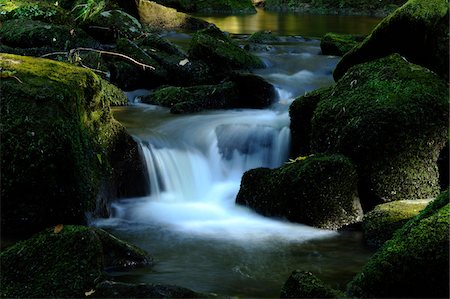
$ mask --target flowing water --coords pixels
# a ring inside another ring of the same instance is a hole
[[[211,111],[182,116],[169,114],[168,109],[139,103],[139,95],[148,91],[138,91],[128,94],[134,106],[115,108],[115,117],[123,123],[140,144],[148,171],[151,194],[145,197],[124,199],[112,204],[113,216],[108,219],[96,219],[93,224],[102,227],[148,251],[158,260],[154,267],[125,273],[114,273],[118,281],[174,284],[202,292],[243,297],[277,297],[284,282],[294,269],[309,270],[333,286],[342,289],[367,260],[371,253],[363,244],[360,234],[355,232],[338,233],[260,216],[248,209],[234,204],[243,172],[254,167],[279,167],[288,159],[290,140],[288,108],[295,97],[313,89],[333,84],[331,73],[339,59],[320,55],[319,41],[297,37],[288,37],[256,54],[265,61],[267,68],[256,72],[275,86],[280,97],[269,109],[255,110],[251,109]]]

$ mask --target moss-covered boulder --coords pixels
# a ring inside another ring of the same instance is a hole
[[[123,270],[143,266],[151,265],[152,259],[146,252],[134,246],[120,240],[100,229],[91,228],[80,226],[60,226],[53,229],[47,229],[27,240],[19,242],[0,253],[0,259],[2,271],[1,280],[1,298],[64,298],[71,297],[84,298],[86,292],[93,290],[98,282],[104,280],[108,277],[106,270]]]
[[[104,281],[95,286],[95,294],[92,295],[97,298],[207,298],[208,296],[204,294],[197,293],[189,289],[173,285],[151,284],[143,284],[145,283],[137,284],[124,283],[109,281]]]
[[[357,194],[357,177],[355,169],[351,161],[343,156],[337,155],[326,156],[322,155],[314,155],[283,166],[277,169],[272,170],[265,168],[259,168],[248,171],[243,176],[240,189],[236,199],[238,204],[250,207],[259,213],[267,216],[282,217],[294,222],[302,223],[320,228],[337,229],[345,225],[357,222],[362,219],[362,211]]]
[[[2,43],[10,47],[25,48],[43,48],[43,52],[47,48],[49,53],[52,50],[62,50],[67,51],[73,48],[80,47],[95,47],[98,43],[82,30],[72,26],[51,24],[37,21],[22,19],[15,19],[13,20],[9,20],[3,23],[0,29],[0,35],[2,39]]]
[[[259,31],[252,34],[248,37],[247,41],[253,43],[262,44],[275,43],[280,41],[279,36],[278,38],[275,34],[274,36],[271,31]]]
[[[367,298],[449,298],[449,235],[450,215],[449,192],[445,191],[424,210],[395,233],[393,239],[387,242],[368,262],[360,273],[352,280],[347,289],[347,293],[351,296]]]
[[[281,290],[280,298],[343,298],[345,297],[343,293],[328,286],[310,272],[298,270],[294,270],[288,279],[283,286]]]
[[[386,241],[391,239],[395,232],[399,229],[412,218],[419,214],[419,212],[425,208],[430,201],[431,200],[401,200],[393,202],[378,205],[371,211],[364,216],[362,226],[364,237],[369,245],[379,247],[383,245]]]
[[[199,1],[191,0],[157,0],[156,2],[165,6],[168,6],[184,12],[193,13],[213,13],[236,14],[246,14],[257,13],[253,5],[251,0],[203,0]]]
[[[138,7],[139,9],[140,21],[154,30],[180,29],[193,30],[197,30],[205,28],[210,24],[203,20],[196,18],[184,13],[179,12],[172,8],[166,7],[155,2],[146,0],[141,0]]]
[[[276,94],[273,86],[260,77],[249,74],[233,74],[225,82],[214,85],[204,85],[188,87],[165,87],[156,91],[152,94],[143,98],[142,101],[146,103],[159,105],[171,108],[171,113],[190,113],[210,109],[250,108],[264,108],[270,105],[275,98]]]
[[[449,63],[449,4],[447,0],[409,0],[408,2],[382,21],[364,41],[344,56],[337,66],[333,75],[336,80],[340,79],[351,66],[386,56],[393,53],[398,53],[411,62],[426,67],[438,74],[448,81]]]
[[[349,51],[360,42],[365,38],[361,35],[343,34],[339,34],[330,32],[326,34],[322,37],[320,45],[321,49],[323,55],[329,55],[342,56]]]
[[[2,174],[1,187],[1,209],[2,235],[17,232],[31,232],[60,223],[79,223],[84,222],[86,212],[95,212],[97,200],[100,204],[106,200],[131,191],[131,188],[122,189],[125,181],[118,185],[113,182],[118,182],[124,177],[128,177],[130,181],[145,182],[145,178],[137,174],[143,172],[137,145],[118,122],[113,119],[110,109],[111,104],[127,103],[127,99],[120,90],[101,79],[89,70],[50,60],[5,54],[0,54],[0,65],[2,73],[2,88],[0,106],[2,112],[1,123],[2,146],[1,155]]]
[[[132,16],[120,10],[109,10],[107,11],[103,11],[90,18],[83,22],[82,27],[88,34],[103,43],[113,43],[119,37],[134,39],[143,34],[142,30],[143,30],[142,26],[138,20]]]
[[[197,32],[193,35],[189,50],[189,57],[193,59],[203,60],[217,72],[229,72],[230,70],[260,68],[264,67],[264,62],[256,56],[239,47],[231,38],[214,26],[208,28]]]
[[[388,57],[355,66],[335,85],[312,93],[296,100],[290,109],[292,134],[296,150],[303,154],[318,153],[341,153],[351,158],[357,166],[359,175],[359,194],[365,207],[369,209],[379,203],[395,200],[432,198],[439,193],[437,161],[440,152],[447,140],[449,111],[448,84],[435,74],[424,68],[406,61],[397,54]]]

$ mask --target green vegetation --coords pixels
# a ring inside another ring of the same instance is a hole
[[[379,0],[375,1],[371,0],[295,0],[265,0],[265,9],[272,10],[287,10],[300,12],[304,13],[321,14],[357,15],[368,15],[385,16],[407,1],[408,0]]]
[[[106,201],[120,193],[115,182],[128,170],[133,169],[132,173],[139,172],[140,160],[135,143],[120,124],[113,119],[110,110],[110,104],[122,104],[128,101],[120,90],[104,81],[88,70],[70,65],[49,60],[0,53],[0,65],[2,73],[7,72],[14,75],[2,79],[1,122],[2,144],[1,159],[2,171],[1,206],[2,233],[20,232],[24,231],[33,232],[58,223],[80,223],[84,221],[85,213],[96,209],[96,202]],[[102,194],[100,190],[110,190],[111,194]]]
[[[360,42],[365,38],[363,36],[347,34],[338,34],[329,32],[322,37],[320,47],[321,45],[321,50],[323,55],[329,55],[342,56],[349,51]]]
[[[297,143],[301,138],[305,138],[304,143],[296,145],[294,155],[307,155],[311,153],[341,153],[351,158],[356,164],[359,175],[359,195],[368,208],[383,201],[389,201],[403,199],[420,199],[433,197],[439,192],[437,168],[436,163],[440,152],[448,138],[448,85],[435,74],[419,66],[407,62],[397,54],[392,56],[355,66],[335,85],[315,92],[311,95],[297,99],[290,109],[293,142]],[[300,117],[313,116],[299,121]],[[310,132],[309,138],[301,135]]]
[[[391,239],[395,232],[403,226],[408,221],[415,216],[426,207],[430,200],[401,200],[378,205],[371,211],[364,216],[363,223],[363,229],[364,237],[370,245],[378,247],[382,246],[387,240]]]
[[[95,289],[97,283],[107,278],[106,269],[123,270],[127,268],[149,265],[153,261],[146,252],[134,246],[121,241],[103,230],[79,226],[64,226],[57,229],[48,229],[34,236],[30,239],[17,243],[0,253],[0,259],[2,268],[1,283],[1,297],[6,298],[18,297],[29,298],[66,298],[70,297],[85,298],[85,293]]]
[[[357,174],[351,161],[343,156],[339,155],[315,155],[296,162],[287,164],[277,169],[258,168],[246,172],[242,178],[240,190],[236,199],[237,203],[251,208],[261,214],[268,216],[283,217],[291,221],[328,229],[336,229],[348,224],[360,221],[362,217],[362,212],[357,195]]]
[[[364,41],[345,55],[337,66],[333,74],[336,80],[340,79],[351,66],[386,56],[393,53],[397,53],[405,57],[408,61],[428,68],[436,73],[448,81],[449,51],[449,5],[448,0],[409,0],[406,4],[382,21]]]
[[[281,291],[280,298],[345,298],[344,294],[339,291],[333,289],[326,285],[319,279],[309,272],[297,270],[294,270],[290,276],[283,286]]]
[[[274,43],[278,42],[279,40],[279,38],[275,35],[274,35],[269,31],[259,31],[250,35],[248,39],[249,42],[261,44]]]
[[[87,0],[79,0],[81,1],[77,1],[75,5],[72,9],[73,12],[74,10],[75,16],[75,20],[84,21],[91,19],[105,9],[106,5],[105,1]]]
[[[395,233],[393,239],[387,242],[369,261],[363,269],[352,281],[348,287],[348,294],[353,297],[374,298],[395,298],[399,297],[420,298],[447,298],[449,294],[449,234],[450,216],[449,191],[444,192],[424,210]]]

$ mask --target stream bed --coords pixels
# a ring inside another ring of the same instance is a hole
[[[200,292],[239,297],[278,297],[283,284],[294,269],[308,270],[334,287],[344,289],[355,273],[359,271],[373,252],[365,246],[360,232],[339,232],[323,230],[260,216],[249,210],[234,204],[242,175],[247,170],[257,167],[279,167],[288,160],[290,141],[288,109],[293,100],[304,93],[333,83],[332,72],[338,61],[337,57],[320,55],[319,40],[290,36],[256,54],[264,60],[267,68],[254,72],[275,85],[279,98],[270,108],[259,110],[246,109],[211,111],[187,115],[171,115],[168,109],[139,103],[139,95],[149,93],[143,90],[127,94],[134,105],[114,108],[114,115],[139,142],[149,175],[148,183],[151,194],[145,197],[123,199],[112,204],[112,218],[94,220],[92,224],[101,227],[149,252],[156,260],[156,266],[123,273],[113,273],[117,281],[174,284]],[[175,33],[170,39],[178,39]]]

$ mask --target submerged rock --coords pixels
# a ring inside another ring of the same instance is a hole
[[[431,200],[402,200],[378,205],[371,211],[365,215],[364,215],[362,227],[364,236],[368,244],[377,247],[382,246],[387,240],[391,239],[395,232],[399,229],[412,218],[419,214],[419,212],[425,208],[430,201]]]
[[[319,279],[311,273],[306,271],[294,270],[290,276],[283,286],[281,291],[280,298],[341,298],[345,297],[343,293],[330,287],[326,285]]]
[[[251,108],[263,108],[268,106],[272,103],[276,96],[275,90],[273,86],[260,77],[249,74],[232,74],[225,82],[214,85],[203,85],[188,87],[167,87],[157,90],[152,94],[143,98],[142,101],[147,103],[159,105],[171,108],[171,113],[189,113],[201,111],[207,109]]]
[[[98,284],[95,288],[95,294],[92,295],[97,298],[207,298],[208,296],[193,291],[188,289],[173,285],[151,284],[135,284],[105,281]]]
[[[264,64],[261,59],[241,48],[231,38],[226,35],[215,26],[212,26],[208,28],[197,32],[193,35],[189,51],[189,57],[193,59],[203,60],[214,70],[218,72],[229,72],[230,70],[259,68],[263,68]]]
[[[245,172],[241,182],[241,187],[236,199],[237,204],[244,205],[253,209],[257,212],[267,216],[282,217],[288,220],[321,228],[332,229],[337,229],[345,225],[360,221],[362,217],[362,211],[357,194],[357,174],[351,161],[343,156],[337,155],[326,156],[322,155],[314,155],[283,166],[277,169],[258,168]]]
[[[143,171],[137,145],[120,124],[113,119],[110,109],[111,104],[122,104],[128,101],[120,90],[101,79],[89,70],[50,60],[5,54],[0,54],[0,66],[2,70],[2,99],[0,103],[2,114],[1,122],[2,138],[1,165],[2,165],[1,208],[2,234],[17,232],[34,232],[59,223],[84,223],[86,212],[94,212],[98,207],[97,202],[102,203],[121,194],[137,194],[139,189],[132,193],[124,181],[120,182],[126,173],[129,181],[144,182]]]
[[[316,91],[311,94],[296,100],[290,108],[292,135],[295,150],[294,155],[316,153],[341,153],[352,159],[357,166],[359,177],[359,193],[363,206],[368,209],[382,202],[405,199],[421,199],[433,197],[439,192],[437,161],[440,152],[448,139],[448,86],[446,82],[425,68],[409,63],[397,54],[388,57],[355,66],[335,85],[328,88]]]
[[[365,38],[361,35],[339,34],[330,32],[326,34],[322,37],[320,45],[321,49],[323,55],[329,55],[342,56],[349,51],[360,42]]]
[[[82,298],[86,297],[85,293],[95,289],[97,283],[107,278],[106,270],[123,270],[152,264],[152,258],[144,251],[132,245],[120,240],[100,229],[77,226],[60,226],[53,229],[48,229],[27,240],[19,242],[0,253],[0,258],[2,270],[1,280],[1,297],[8,298],[16,297],[31,298],[64,298],[71,297]]]
[[[338,80],[354,65],[386,56],[394,53],[398,53],[413,63],[423,66],[435,72],[448,81],[449,63],[449,4],[447,0],[409,0],[408,2],[381,22],[364,41],[344,56],[337,66],[333,74],[335,79]]]
[[[450,215],[449,192],[447,191],[440,195],[417,216],[411,220],[395,233],[393,239],[387,241],[384,245],[368,262],[362,270],[351,282],[348,287],[347,292],[351,297],[374,298],[448,298],[449,294],[449,235]]]

